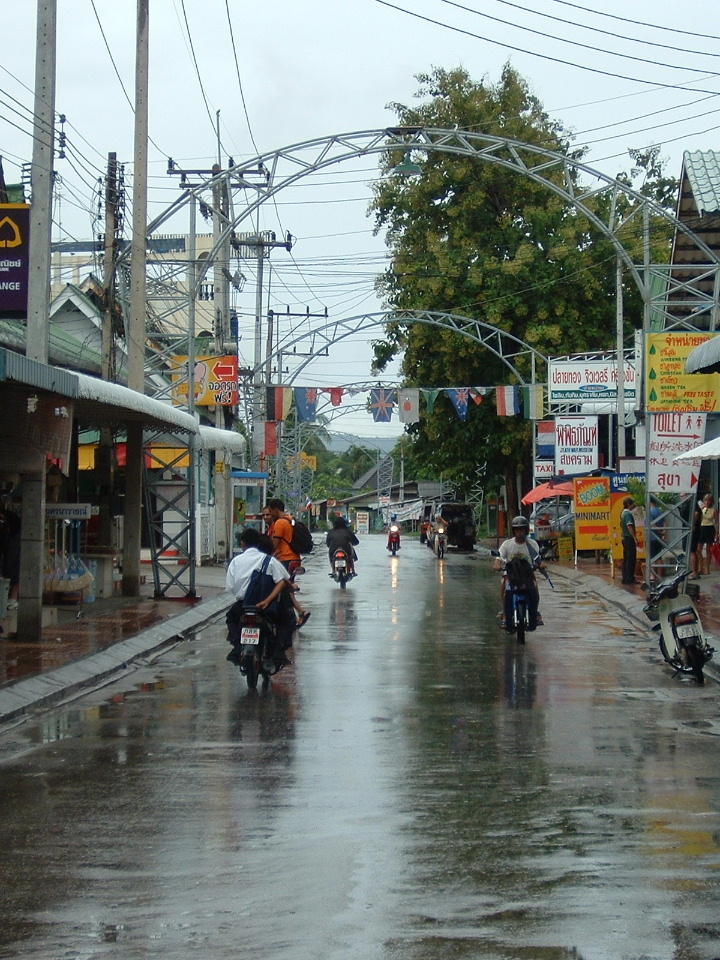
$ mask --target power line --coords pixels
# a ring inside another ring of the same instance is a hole
[[[505,41],[500,41],[445,23],[398,6],[386,0],[374,0],[374,2],[404,14],[445,29],[507,49],[552,62],[616,79],[625,80],[632,82],[663,89],[670,89],[683,90],[695,93],[707,93],[713,95],[718,95],[716,91],[699,88],[692,88],[679,84],[666,84],[604,70],[584,64],[576,63],[509,44]]]
[[[708,40],[720,40],[719,36],[695,32],[653,23],[638,21],[601,11],[595,10],[573,3],[568,0],[554,0],[552,1],[581,11],[584,13],[591,13],[595,15],[600,16],[638,26],[646,27],[650,28]]]

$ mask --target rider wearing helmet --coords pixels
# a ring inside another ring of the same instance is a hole
[[[540,551],[535,542],[529,539],[529,522],[524,516],[516,516],[511,523],[511,527],[514,537],[503,542],[498,551],[499,555],[494,562],[494,570],[504,570],[505,565],[511,560],[517,557],[526,558],[531,564],[537,557]],[[504,610],[506,583],[506,578],[503,574],[501,586],[501,610]],[[533,575],[533,589],[535,604],[539,603],[539,594],[536,580]],[[544,625],[538,610],[537,617],[537,625]]]

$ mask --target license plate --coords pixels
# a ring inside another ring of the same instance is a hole
[[[345,561],[337,561],[336,564],[336,569],[345,571],[344,570],[346,569],[346,565]]]
[[[697,638],[699,636],[697,627],[694,623],[689,625],[681,626],[676,627],[677,637],[681,639]]]
[[[241,644],[256,645],[260,643],[260,628],[243,627],[241,630]]]

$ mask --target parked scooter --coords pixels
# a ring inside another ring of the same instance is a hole
[[[687,572],[683,571],[658,582],[650,588],[643,610],[648,619],[655,622],[653,629],[657,631],[660,650],[666,662],[676,669],[676,673],[691,673],[699,685],[704,683],[704,666],[713,657],[714,649],[707,644],[701,621],[691,598],[680,589]]]
[[[257,688],[258,679],[262,676],[263,688],[267,688],[271,677],[281,669],[284,664],[273,659],[273,652],[276,648],[276,629],[274,621],[263,611],[254,606],[243,606],[239,600],[228,612],[226,620],[228,628],[228,641],[234,646],[227,659],[238,666],[241,674],[246,677],[248,688],[253,690]]]
[[[391,552],[392,556],[395,556],[400,548],[400,526],[396,523],[391,523],[388,532],[388,538],[387,549]]]
[[[527,632],[533,632],[538,626],[537,604],[534,595],[535,588],[534,573],[539,570],[554,590],[554,586],[546,571],[541,566],[542,561],[539,555],[532,561],[523,557],[515,557],[504,564],[503,571],[505,578],[504,609],[504,629],[509,633],[515,633],[518,644],[524,644]],[[499,556],[499,552],[492,550],[492,556]]]
[[[347,582],[355,576],[352,559],[346,550],[339,548],[334,551],[332,558],[332,569],[331,576],[339,584],[341,589],[346,589]]]

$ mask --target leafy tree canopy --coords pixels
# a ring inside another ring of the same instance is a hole
[[[615,249],[597,228],[546,187],[499,164],[429,150],[420,177],[412,179],[389,175],[376,183],[372,205],[377,230],[386,229],[391,265],[377,283],[388,308],[429,310],[463,315],[488,323],[527,342],[545,356],[613,348],[615,321]],[[496,134],[579,159],[562,125],[550,119],[521,76],[507,65],[497,85],[473,81],[462,67],[419,76],[418,106],[392,104],[401,125],[471,129]],[[478,478],[477,470],[485,463],[488,477],[513,478],[518,467],[530,464],[530,423],[497,416],[492,398],[471,409],[467,423],[460,423],[448,400],[439,399],[434,411],[409,431],[415,442],[406,454],[418,477],[446,475],[466,491]],[[509,383],[507,366],[485,349],[453,332],[419,324],[392,323],[375,346],[375,368],[380,371],[395,354],[404,352],[403,373],[406,383],[427,386],[497,385]],[[663,178],[657,151],[634,155],[635,167],[625,180],[660,202],[669,202],[673,183]],[[641,320],[639,301],[628,289],[627,311],[631,325]],[[402,157],[395,148],[383,160],[387,175]],[[531,378],[529,363],[518,358],[518,370],[527,383]],[[537,369],[537,381],[545,380],[545,370]],[[640,242],[640,237],[629,235],[629,242]],[[668,237],[659,238],[663,249]]]

